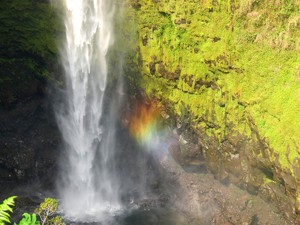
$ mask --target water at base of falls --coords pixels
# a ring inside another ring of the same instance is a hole
[[[108,71],[107,58],[107,53],[113,42],[113,33],[112,20],[114,8],[112,0],[65,0],[63,4],[65,9],[65,20],[66,40],[61,54],[65,72],[65,82],[64,99],[56,111],[56,118],[65,143],[61,163],[61,172],[58,187],[63,211],[67,218],[73,218],[77,220],[85,220],[89,218],[99,219],[107,213],[115,213],[121,210],[119,176],[116,170],[115,154],[116,148],[116,120],[119,100],[114,97],[109,104],[104,105],[104,97],[106,91]]]
[[[67,224],[78,225],[156,225],[160,224],[167,225],[187,225],[185,224],[194,225],[204,225],[199,221],[196,223],[191,221],[186,217],[182,214],[175,211],[170,210],[166,209],[151,209],[149,210],[138,210],[130,212],[125,215],[118,215],[113,218],[109,220],[105,220],[100,222],[94,221],[87,221],[81,222],[67,221],[66,220]]]

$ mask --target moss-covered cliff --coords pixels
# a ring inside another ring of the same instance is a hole
[[[58,70],[57,63],[58,52],[57,41],[58,34],[62,28],[56,11],[48,1],[16,0],[8,1],[0,0],[0,19],[1,23],[0,30],[0,105],[5,104],[28,97],[40,91],[44,85],[45,79],[54,75],[53,73]]]
[[[174,111],[181,122],[190,124],[198,135],[199,149],[208,160],[210,168],[218,178],[226,182],[233,182],[253,192],[261,194],[278,202],[291,202],[278,205],[294,218],[300,210],[300,97],[300,2],[293,0],[232,0],[228,1],[210,0],[130,0],[130,8],[128,14],[138,26],[138,43],[136,61],[143,74],[136,82],[145,90],[148,96],[158,98],[169,112]]]

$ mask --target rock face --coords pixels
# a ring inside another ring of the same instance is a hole
[[[299,163],[300,131],[298,127],[300,123],[300,115],[298,111],[300,104],[299,96],[300,90],[300,30],[299,3],[293,0],[285,1],[280,0],[268,1],[210,1],[204,0],[200,1],[190,0],[181,1],[169,0],[150,1],[146,0],[129,0],[128,18],[137,25],[137,43],[135,60],[136,68],[131,67],[132,71],[141,71],[141,76],[136,77],[134,82],[144,90],[149,98],[155,98],[159,100],[164,110],[174,119],[174,123],[179,129],[182,141],[188,138],[192,132],[195,137],[192,142],[184,141],[177,153],[180,157],[191,158],[198,155],[206,159],[209,168],[219,180],[225,183],[234,183],[251,192],[262,196],[266,199],[274,201],[285,214],[292,224],[299,218],[300,208],[300,190]],[[187,152],[186,143],[197,146],[196,151]]]
[[[232,184],[224,185],[214,178],[212,174],[196,169],[192,172],[186,170],[179,166],[169,155],[165,155],[160,162],[164,170],[165,176],[170,186],[174,187],[179,187],[173,195],[174,196],[171,200],[172,205],[180,212],[184,212],[188,215],[190,220],[187,224],[219,225],[240,224],[244,225],[263,224],[281,225],[286,224],[291,224],[291,221],[284,219],[279,210],[273,205],[267,203],[258,196],[251,195],[247,191],[239,189],[239,188]]]
[[[47,81],[60,80],[59,76],[61,68],[57,61],[58,57],[57,41],[63,29],[58,15],[59,11],[54,4],[50,4],[50,1],[41,0],[37,1],[25,0],[13,0],[11,1],[1,1],[0,8],[1,27],[0,28],[0,179],[1,193],[16,187],[19,184],[24,184],[32,182],[38,184],[42,183],[50,188],[53,183],[53,174],[55,174],[60,140],[60,136],[54,118],[51,105],[45,97],[46,85]]]
[[[57,171],[57,165],[59,154],[59,146],[61,142],[61,138],[56,124],[51,105],[49,105],[43,96],[34,96],[25,101],[14,104],[7,108],[0,108],[0,143],[0,179],[1,193],[17,187],[17,184],[26,184],[33,183],[38,185],[41,184],[47,189],[53,187],[55,175]]]

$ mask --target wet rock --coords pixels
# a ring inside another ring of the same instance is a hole
[[[160,63],[158,66],[158,73],[165,78],[169,77],[168,76],[168,72],[165,67],[163,63]]]
[[[262,185],[259,190],[258,195],[270,202],[274,202],[279,209],[283,212],[285,217],[291,224],[295,223],[295,209],[296,208],[292,207],[293,199],[284,194],[284,190],[283,186],[277,183],[272,181],[269,181]]]
[[[196,90],[201,89],[199,88],[203,86],[207,88],[212,88],[214,90],[218,88],[217,84],[211,81],[205,81],[201,79],[197,80],[195,82],[195,88]]]
[[[156,63],[154,62],[150,62],[149,65],[149,69],[151,74],[154,75],[156,71]]]
[[[289,190],[285,190],[283,185],[279,185],[280,180],[274,176],[272,169],[263,167],[261,162],[257,161],[253,156],[248,154],[249,148],[259,146],[259,142],[249,143],[247,138],[242,135],[236,135],[228,134],[226,139],[220,144],[213,138],[209,138],[202,133],[191,132],[186,127],[177,138],[178,144],[173,144],[169,150],[171,154],[181,166],[184,171],[190,173],[200,173],[204,174],[210,172],[220,181],[226,185],[235,184],[253,194],[258,194],[261,198],[273,203],[283,213],[280,217],[285,217],[289,224],[295,224],[295,210],[293,207],[294,201],[285,194]],[[256,220],[253,213],[248,215],[247,218],[231,220],[225,219],[234,224],[242,224],[242,222],[249,224],[253,224]],[[228,205],[224,203],[218,202],[224,209],[223,215],[230,215]],[[281,177],[285,177],[282,182],[293,182],[288,174],[282,174]],[[224,218],[216,218],[216,222],[221,224]],[[266,180],[273,181],[265,185]],[[251,204],[245,203],[248,207],[252,207]],[[198,186],[194,181],[192,186]],[[261,221],[256,224],[264,224]],[[243,208],[242,204],[238,207]]]
[[[148,42],[148,36],[146,35],[142,38],[142,42],[143,46],[147,46]]]
[[[139,0],[131,0],[130,3],[133,8],[137,10],[141,8],[141,3],[140,5]]]
[[[179,18],[174,21],[174,22],[176,25],[185,24],[187,22],[185,18]]]
[[[166,181],[170,179],[177,181],[172,186],[178,188],[177,192],[169,195],[172,196],[176,193],[177,198],[171,198],[170,201],[176,209],[180,209],[180,211],[185,212],[192,218],[198,222],[198,224],[213,225],[236,224],[236,225],[245,224],[251,225],[255,224],[259,224],[263,225],[268,224],[277,225],[290,224],[294,224],[284,218],[280,210],[270,203],[267,203],[258,196],[249,194],[247,191],[243,190],[232,184],[224,185],[214,178],[213,174],[204,173],[185,172],[171,157],[167,155],[161,160],[161,164],[165,171]]]
[[[4,186],[6,182],[10,186],[12,182],[17,182],[26,183],[35,181],[38,182],[45,182],[49,184],[53,181],[52,177],[56,170],[56,164],[59,154],[58,150],[61,140],[51,107],[47,101],[43,96],[35,96],[27,100],[11,105],[7,108],[0,108],[0,167],[2,172],[0,182]]]
[[[172,80],[176,80],[179,79],[179,78],[181,74],[181,70],[179,66],[177,66],[173,76],[172,79]]]
[[[191,135],[187,132],[184,132],[179,135],[179,145],[182,156],[183,161],[199,160],[203,160],[205,158],[203,158],[201,146],[198,144],[198,140],[196,136]]]

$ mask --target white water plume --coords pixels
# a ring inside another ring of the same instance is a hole
[[[65,0],[63,5],[65,9],[65,20],[66,38],[62,55],[66,78],[65,100],[60,108],[56,110],[57,121],[65,143],[65,156],[62,161],[63,169],[59,190],[62,203],[63,210],[67,217],[82,220],[92,217],[101,216],[101,212],[105,213],[112,210],[117,210],[120,208],[119,197],[119,186],[114,167],[115,132],[113,115],[110,115],[110,125],[104,127],[103,121],[104,103],[104,93],[106,88],[108,69],[106,56],[109,49],[113,42],[113,29],[112,25],[113,9],[113,0]]]

